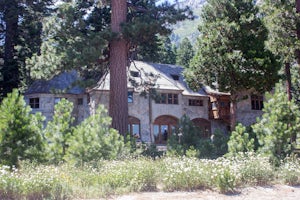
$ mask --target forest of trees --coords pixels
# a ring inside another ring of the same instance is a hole
[[[126,67],[132,59],[181,65],[186,68],[185,73],[186,79],[192,86],[200,86],[206,84],[212,86],[218,85],[219,90],[231,92],[233,105],[239,100],[234,97],[236,93],[244,89],[254,88],[260,92],[269,91],[282,78],[286,81],[289,95],[298,101],[299,56],[299,39],[300,35],[299,20],[300,0],[274,1],[269,0],[263,1],[241,0],[228,1],[224,0],[206,0],[201,17],[202,21],[199,25],[200,35],[197,42],[183,39],[181,44],[175,47],[168,37],[172,30],[172,25],[184,20],[193,19],[193,15],[190,8],[180,8],[176,5],[166,2],[158,4],[156,0],[141,0],[115,1],[90,0],[60,1],[50,0],[42,1],[0,0],[0,95],[2,99],[16,87],[23,92],[32,80],[41,78],[48,79],[65,70],[76,69],[87,79],[98,81],[105,70],[110,70],[111,75],[110,112],[112,119],[112,127],[116,128],[121,134],[125,134],[127,130],[127,108]],[[233,120],[236,107],[232,105],[232,112]],[[236,121],[232,120],[232,128]]]

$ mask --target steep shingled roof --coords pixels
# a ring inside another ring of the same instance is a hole
[[[78,74],[75,70],[68,72],[64,72],[56,76],[50,80],[37,80],[33,82],[33,83],[28,89],[25,94],[46,93],[58,93],[77,94],[81,94],[85,92],[85,89],[80,87],[81,86],[76,85],[76,82],[81,80],[81,79]]]
[[[131,71],[139,73],[139,77],[130,77],[139,83],[143,80],[141,79],[145,80],[148,78],[150,73],[154,76],[158,76],[153,87],[160,90],[176,90],[182,92],[183,95],[198,96],[207,96],[206,92],[202,88],[197,92],[192,91],[187,85],[182,74],[183,70],[181,66],[166,64],[149,63],[140,61],[135,61],[130,64],[129,70],[129,75]],[[100,80],[97,86],[91,90],[109,90],[109,85],[110,75],[108,74]],[[133,84],[128,80],[128,88],[135,88]]]

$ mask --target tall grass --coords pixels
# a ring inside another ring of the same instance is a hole
[[[291,184],[300,184],[300,170],[299,159],[287,159],[283,161],[279,168],[274,168],[266,158],[250,153],[248,154],[242,154],[233,158],[219,158],[215,160],[201,159],[182,157],[165,157],[155,160],[143,157],[132,159],[113,161],[100,161],[79,167],[72,166],[68,164],[64,164],[57,166],[52,166],[38,165],[26,162],[21,163],[21,168],[12,170],[4,166],[0,167],[0,199],[87,199],[104,197],[132,192],[147,191],[188,191],[200,189],[212,189],[221,192],[232,192],[238,187],[242,187],[252,185],[262,185],[278,183]]]

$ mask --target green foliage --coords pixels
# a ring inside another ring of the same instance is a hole
[[[282,161],[280,166],[278,170],[282,173],[279,174],[280,179],[285,183],[283,184],[294,185],[299,185],[300,183],[300,167],[299,169],[300,164],[300,160],[295,157],[287,157]]]
[[[279,65],[274,56],[271,52],[265,49],[265,42],[267,39],[267,30],[264,26],[261,18],[258,13],[258,10],[253,0],[235,0],[231,1],[223,0],[208,0],[203,9],[202,18],[202,22],[199,26],[199,30],[201,34],[198,41],[197,50],[196,54],[192,61],[190,66],[185,72],[185,76],[191,87],[198,87],[203,84],[216,88],[215,82],[221,91],[228,91],[232,93],[242,90],[253,88],[259,91],[263,91],[270,90],[278,80],[279,77],[277,73]]]
[[[232,163],[237,164],[238,167],[233,169],[234,173],[236,173],[236,179],[237,177],[236,185],[264,185],[268,184],[274,180],[275,176],[274,172],[275,170],[273,165],[272,165],[267,157],[257,154],[253,152],[241,152],[236,154],[232,157],[231,158],[230,156],[228,161]],[[281,173],[280,171],[277,172]]]
[[[291,74],[292,90],[291,88],[292,97],[295,101],[295,102],[299,107],[300,105],[300,80],[299,65],[292,65],[291,68]]]
[[[43,159],[44,147],[43,141],[41,136],[43,126],[42,126],[44,118],[40,113],[35,114],[31,114],[31,108],[27,106],[22,95],[19,94],[18,90],[14,89],[13,92],[8,94],[7,98],[3,99],[0,108],[0,158],[1,156],[0,164],[19,167],[19,160],[26,160],[24,159],[41,161]]]
[[[265,24],[268,29],[269,34],[267,43],[267,47],[276,55],[280,57],[283,63],[293,63],[295,60],[295,53],[298,48],[299,50],[299,41],[298,37],[295,33],[298,27],[297,24],[299,24],[299,14],[296,13],[295,4],[295,0],[287,0],[283,1],[279,0],[265,0],[260,4],[261,13],[263,13],[263,19]]]
[[[157,62],[167,64],[175,64],[176,62],[176,55],[175,53],[169,37],[163,37],[159,40],[161,40],[161,43],[159,47],[160,47],[158,53],[158,60],[152,57],[151,62]]]
[[[233,192],[235,187],[235,179],[236,179],[235,175],[231,172],[229,168],[224,168],[218,172],[215,178],[216,184],[217,187],[220,192],[223,193]]]
[[[199,142],[201,139],[201,130],[193,124],[193,123],[187,115],[183,115],[180,119],[178,125],[176,128],[174,132],[168,140],[168,151],[172,151],[175,155],[185,155],[186,151],[192,147],[192,146],[196,148],[198,147]]]
[[[202,134],[203,134],[199,127],[195,126],[188,116],[185,115],[180,118],[178,125],[168,141],[168,150],[167,155],[175,155],[180,156],[189,154],[190,155],[196,155],[201,158],[216,158],[221,156],[227,153],[228,149],[227,144],[228,136],[218,131],[213,134],[213,141],[209,138],[204,138]]]
[[[271,160],[278,164],[279,160],[287,156],[291,153],[293,145],[295,145],[291,143],[291,137],[298,134],[300,127],[300,116],[299,107],[292,101],[288,101],[285,91],[279,83],[275,89],[274,95],[270,93],[266,94],[266,102],[263,109],[264,113],[257,123],[253,125],[253,132],[256,134],[260,144],[259,152],[263,153],[269,156]]]
[[[95,114],[92,115],[75,128],[72,136],[67,139],[69,139],[67,143],[69,147],[67,151],[66,159],[72,162],[82,165],[87,162],[93,161],[97,161],[103,159],[115,159],[119,157],[123,152],[125,150],[123,137],[114,129],[110,128],[111,122],[111,117],[107,116],[107,112],[103,105],[100,105]]]
[[[78,1],[59,3],[56,13],[46,18],[43,25],[43,42],[41,46],[41,51],[33,55],[32,58],[26,61],[26,65],[30,70],[31,76],[34,78],[50,78],[59,73],[66,70],[75,69],[85,75],[92,69],[94,73],[102,70],[104,66],[99,65],[99,60],[103,59],[108,55],[103,55],[103,53],[108,44],[108,41],[111,36],[107,28],[109,21],[109,9],[105,7],[99,9],[96,4]]]
[[[250,186],[265,185],[271,185],[280,182],[284,182],[290,184],[296,184],[295,180],[300,180],[300,172],[299,158],[287,159],[282,162],[279,168],[274,168],[267,157],[263,157],[252,153],[243,153],[235,157],[225,158],[224,157],[212,160],[181,157],[164,157],[155,160],[141,157],[134,159],[130,159],[114,161],[103,160],[91,165],[87,164],[83,167],[75,167],[69,164],[65,164],[57,166],[48,166],[32,164],[31,162],[22,162],[19,171],[9,170],[9,167],[4,166],[0,167],[0,194],[2,198],[10,199],[97,199],[100,197],[109,197],[126,193],[145,191],[188,191],[200,189],[216,189],[220,192],[230,192],[238,188]]]
[[[51,163],[58,163],[64,161],[64,157],[69,146],[68,145],[68,139],[72,136],[73,132],[73,127],[72,127],[74,119],[72,116],[73,107],[73,103],[65,99],[61,99],[55,106],[54,109],[54,113],[53,120],[49,122],[48,123],[46,128],[44,132],[45,132],[45,136],[48,143],[47,147],[48,149],[49,158],[48,158]]]
[[[178,48],[177,51],[176,64],[183,66],[186,68],[188,68],[190,64],[190,62],[194,55],[194,51],[193,47],[190,42],[188,38],[184,38],[182,42],[180,43]]]
[[[0,1],[0,23],[1,31],[0,38],[1,42],[0,47],[0,52],[2,60],[0,66],[0,98],[4,98],[6,94],[12,92],[13,88],[21,87],[18,89],[24,90],[30,79],[28,72],[25,67],[25,60],[33,55],[33,53],[37,53],[39,50],[41,42],[41,32],[42,26],[41,22],[44,16],[48,15],[52,7],[53,1],[51,0],[43,0],[45,1],[35,0],[26,1],[18,0],[11,1]]]
[[[228,142],[228,154],[231,155],[235,155],[240,152],[245,152],[254,151],[254,138],[250,138],[250,134],[246,132],[246,127],[241,124],[239,124],[235,127],[235,131],[232,132],[230,138]]]
[[[171,55],[170,48],[169,41],[165,42],[159,37],[164,37],[169,35],[172,30],[172,26],[178,22],[188,19],[194,19],[191,11],[189,7],[181,8],[177,7],[166,2],[159,4],[154,0],[150,0],[138,1],[130,1],[129,9],[128,7],[127,23],[123,24],[123,33],[127,40],[129,41],[133,48],[132,50],[137,54],[137,59],[139,60],[155,62],[160,56],[158,52],[162,49],[167,52],[169,57]],[[169,45],[169,47],[165,48],[161,45],[161,43]],[[172,60],[167,59],[166,61],[171,64],[173,60],[173,57]]]

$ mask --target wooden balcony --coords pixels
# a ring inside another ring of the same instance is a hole
[[[212,96],[210,97],[209,114],[209,118],[211,119],[218,120],[222,120],[227,123],[230,123],[230,101],[229,96]]]

